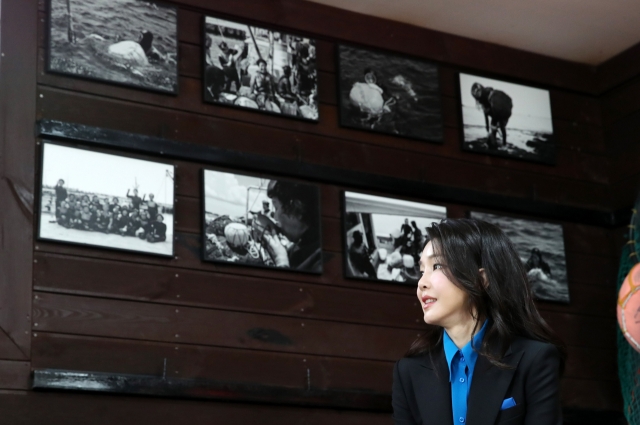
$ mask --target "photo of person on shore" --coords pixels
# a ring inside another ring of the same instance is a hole
[[[173,215],[174,211],[173,188],[174,167],[167,164],[125,157],[45,142],[43,146],[43,167],[40,198],[41,212],[38,238],[42,239],[171,256],[173,252]],[[56,206],[53,212],[50,207],[52,203]],[[145,189],[142,198],[138,195]]]
[[[205,202],[204,245],[204,260],[284,269],[315,273],[322,273],[322,252],[321,245],[319,192],[317,186],[281,179],[274,179],[205,169],[204,174]]]
[[[204,97],[207,102],[231,105],[315,121],[318,121],[317,76],[315,50],[315,40],[213,17],[205,17],[205,45]]]
[[[461,73],[459,77],[463,128],[463,149],[467,151],[524,159],[550,164],[555,164],[555,144],[549,91],[532,87]]]
[[[352,192],[344,192],[344,221],[346,264],[345,272],[347,277],[352,277],[409,284],[416,284],[419,278],[419,263],[420,255],[426,243],[424,229],[446,217],[446,208],[441,206]]]

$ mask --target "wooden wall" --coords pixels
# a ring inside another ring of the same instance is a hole
[[[0,137],[2,220],[0,271],[0,401],[0,406],[14,405],[13,414],[29,424],[58,418],[60,409],[76,422],[100,412],[94,423],[132,423],[151,418],[155,423],[196,422],[215,417],[222,423],[390,423],[389,414],[328,409],[52,393],[29,392],[29,371],[40,368],[160,375],[167,360],[167,373],[178,378],[199,378],[292,388],[343,389],[390,392],[392,366],[423,327],[413,288],[343,279],[339,197],[343,186],[321,184],[325,271],[319,276],[202,263],[200,259],[200,169],[208,164],[177,161],[176,258],[166,259],[34,241],[33,199],[37,192],[38,141],[32,134],[36,119],[60,120],[255,154],[509,196],[515,199],[608,211],[630,205],[630,182],[640,170],[632,161],[637,149],[626,148],[635,137],[633,118],[640,108],[626,108],[640,84],[632,78],[628,87],[619,71],[585,66],[295,0],[249,0],[238,2],[215,0],[184,0],[173,3],[179,6],[180,94],[175,97],[45,73],[45,1],[2,0],[2,60],[0,67]],[[201,62],[202,15],[209,12],[294,30],[317,38],[321,122],[313,124],[202,103]],[[568,344],[570,356],[562,383],[563,405],[575,409],[615,411],[622,410],[616,366],[615,331],[615,285],[618,246],[622,244],[617,229],[564,222],[571,304],[538,303],[543,316]],[[446,141],[440,145],[340,128],[337,122],[335,48],[341,41],[388,49],[439,62]],[[459,70],[545,87],[551,91],[553,123],[559,145],[556,167],[460,152],[456,87]],[[447,204],[451,217],[462,217],[470,205]],[[630,141],[610,143],[613,134],[627,132]],[[272,331],[288,337],[291,344],[280,344]],[[427,192],[419,200],[430,200]]]

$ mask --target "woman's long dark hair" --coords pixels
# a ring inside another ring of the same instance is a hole
[[[485,356],[493,364],[499,367],[507,367],[500,360],[514,339],[519,336],[553,344],[557,347],[561,355],[561,370],[563,369],[566,356],[566,350],[562,342],[539,314],[535,305],[525,269],[519,256],[510,240],[497,226],[481,220],[473,219],[446,219],[438,223],[433,223],[427,230],[429,238],[433,245],[434,253],[443,265],[443,271],[450,280],[469,295],[469,311],[489,320],[481,347],[474,347],[480,354]],[[428,326],[427,330],[416,339],[405,356],[411,357],[427,353],[442,343],[442,328],[437,326]],[[485,270],[486,282],[480,272],[481,268]],[[481,324],[477,323],[473,331],[474,335]]]

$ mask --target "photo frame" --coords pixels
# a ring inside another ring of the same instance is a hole
[[[343,217],[344,265],[345,277],[371,280],[399,284],[416,285],[420,277],[419,262],[420,255],[426,243],[426,227],[445,218],[448,210],[443,206],[348,191],[344,191],[342,195]]]
[[[468,211],[468,217],[486,221],[496,225],[502,229],[512,242],[525,266],[533,294],[538,300],[569,304],[570,300],[563,230],[562,225],[550,222],[477,211]]]
[[[427,61],[398,54],[341,44],[337,48],[339,117],[341,126],[436,143],[444,143],[440,85],[438,65]]]
[[[168,94],[178,95],[178,30],[177,7],[154,1],[126,0],[48,0],[48,38],[46,68],[48,72]]]
[[[316,274],[321,274],[323,269],[321,211],[319,187],[312,184],[270,176],[247,174],[239,172],[215,169],[202,169],[203,227],[202,236],[203,260],[212,262]]]
[[[40,240],[169,257],[174,256],[174,224],[175,208],[174,185],[175,167],[170,164],[48,141],[43,141],[40,180],[38,199],[38,227],[37,238]]]
[[[316,43],[314,39],[210,15],[205,15],[203,26],[203,90],[204,102],[257,111],[274,115],[314,122],[319,121],[318,80],[316,60]]]
[[[465,73],[459,73],[458,86],[458,93],[460,109],[461,147],[463,151],[492,155],[541,163],[555,166],[556,158],[556,146],[549,90]]]

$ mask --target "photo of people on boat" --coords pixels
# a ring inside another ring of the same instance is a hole
[[[85,78],[94,79],[172,94],[178,94],[178,69],[177,8],[153,1],[129,0],[50,0],[48,71]]]
[[[342,126],[413,138],[439,143],[443,143],[443,128],[438,69],[436,65],[423,61],[394,54],[353,47],[346,45],[339,45],[339,84],[340,122]]]
[[[38,235],[40,239],[169,256],[173,255],[174,179],[174,169],[172,165],[103,153],[45,142],[43,146],[43,166],[40,199],[39,230]]]
[[[205,20],[205,41],[204,100],[209,102],[247,108],[314,121],[318,121],[318,100],[315,40],[285,33],[208,16]]]
[[[548,90],[472,75],[460,73],[459,78],[463,128],[463,150],[474,152],[528,160],[554,165],[556,150],[553,129],[550,94]]]
[[[211,261],[283,269],[312,273],[321,273],[323,268],[320,223],[320,200],[318,186],[294,181],[212,170],[204,170],[204,227],[203,238],[204,260]]]
[[[415,285],[420,277],[419,261],[422,250],[427,242],[426,228],[434,222],[438,222],[446,217],[446,208],[441,206],[353,192],[344,192],[345,209],[343,219],[345,247],[345,272],[347,277],[352,277]]]
[[[481,212],[471,211],[470,217],[493,223],[502,229],[514,245],[525,267],[534,296],[540,300],[568,303],[570,300],[562,225],[548,222],[530,220]]]

